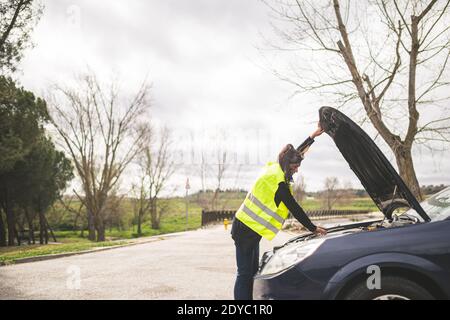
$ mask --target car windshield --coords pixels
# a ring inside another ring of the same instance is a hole
[[[435,194],[421,203],[421,205],[424,210],[431,219],[433,221],[437,221],[446,219],[450,217],[450,187]],[[416,216],[420,218],[414,209],[410,209],[405,213]]]

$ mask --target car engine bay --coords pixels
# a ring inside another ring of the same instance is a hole
[[[385,218],[381,220],[375,220],[356,223],[350,224],[339,225],[328,228],[327,229],[328,234],[327,238],[330,238],[347,234],[358,232],[368,232],[391,228],[396,228],[421,223],[420,219],[415,216],[405,213],[399,214],[392,214],[392,219]],[[320,236],[313,234],[303,234],[288,241],[285,245],[281,246],[282,247],[289,243],[293,242],[306,241],[312,239],[319,238]]]
[[[420,221],[417,217],[404,213],[402,214],[396,215],[392,215],[392,219],[388,219],[386,218],[384,219],[380,222],[376,222],[368,226],[362,227],[361,230],[366,231],[371,231],[380,229],[391,228],[402,227],[408,225],[420,223]]]

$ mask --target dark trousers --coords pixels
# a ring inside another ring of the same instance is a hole
[[[243,239],[235,240],[237,269],[237,275],[234,288],[234,296],[235,300],[253,300],[253,278],[258,269],[259,261],[259,244],[260,238],[257,239]]]

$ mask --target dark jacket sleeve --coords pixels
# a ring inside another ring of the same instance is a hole
[[[310,231],[313,232],[316,230],[316,226],[314,225],[301,207],[296,201],[290,192],[288,187],[285,182],[280,182],[278,189],[275,196],[275,201],[278,206],[282,201],[295,218],[304,226]]]
[[[297,151],[302,152],[303,152],[309,148],[314,142],[314,141],[315,140],[308,136],[308,138],[301,144],[297,147]]]

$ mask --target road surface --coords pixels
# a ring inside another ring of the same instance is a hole
[[[0,267],[0,299],[232,299],[236,267],[234,245],[229,233],[222,225],[165,236],[163,240],[99,252],[50,260]],[[276,245],[283,243],[294,235],[280,232],[273,241],[269,242],[262,239],[260,254]]]

